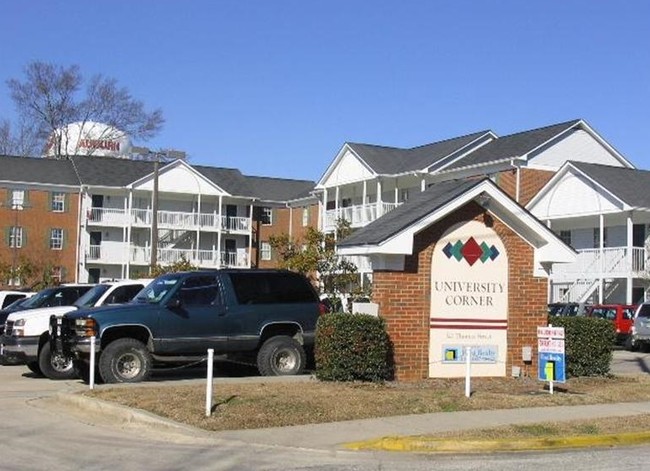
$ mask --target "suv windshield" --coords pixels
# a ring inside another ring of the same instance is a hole
[[[642,304],[639,309],[637,313],[637,317],[641,317],[646,318],[650,317],[650,304]]]
[[[37,308],[43,305],[55,292],[58,288],[49,288],[41,291],[36,294],[28,299],[20,305],[23,308],[28,309]]]
[[[94,287],[88,291],[73,303],[73,305],[80,308],[89,307],[93,307],[96,303],[101,297],[112,285],[106,284],[101,284]]]
[[[178,282],[183,275],[177,274],[168,274],[160,277],[156,279],[143,289],[138,294],[135,298],[135,302],[158,304],[163,299]]]

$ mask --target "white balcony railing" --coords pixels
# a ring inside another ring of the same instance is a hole
[[[201,213],[158,210],[158,228],[181,229],[195,229],[202,228],[226,231],[233,233],[249,233],[251,228],[250,218],[225,216],[219,217],[218,213]],[[96,207],[89,210],[87,214],[88,225],[111,226],[125,227],[130,223],[135,226],[151,226],[153,213],[150,209],[131,209],[129,214],[124,209],[110,208],[100,208]]]
[[[377,219],[387,213],[396,208],[401,203],[391,203],[383,202],[381,203],[374,203],[362,205],[358,205],[326,211],[324,221],[324,230],[328,231],[335,230],[338,219],[343,219],[350,222],[351,227],[362,227]]]
[[[249,268],[249,257],[246,249],[238,249],[234,252],[227,251],[182,249],[160,248],[158,250],[157,262],[162,265],[169,265],[184,260],[196,266],[206,268],[232,267],[233,268]],[[130,263],[146,265],[150,263],[151,259],[151,249],[143,247],[132,247],[130,249]]]
[[[648,276],[650,266],[645,249],[636,247],[629,249],[625,247],[610,247],[602,249],[602,255],[600,249],[583,249],[577,250],[578,256],[575,262],[566,264],[554,264],[552,274],[552,279],[557,280],[595,279],[601,277],[625,277],[629,276],[642,277]]]

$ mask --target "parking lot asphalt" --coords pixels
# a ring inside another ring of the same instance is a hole
[[[434,451],[441,445],[428,440],[427,436],[442,432],[541,422],[631,416],[650,413],[650,402],[532,408],[485,411],[450,412],[369,419],[332,423],[237,431],[207,432],[189,427],[143,412],[79,396],[74,393],[88,387],[79,381],[56,382],[34,377],[19,367],[0,367],[0,392],[19,391],[31,398],[38,394],[46,404],[64,404],[70,409],[85,411],[89,419],[109,416],[122,428],[125,424],[167,431],[178,440],[223,440],[267,446],[293,447],[331,451],[346,449],[356,449],[400,451]],[[647,366],[650,362],[650,354],[628,352],[621,350],[615,352],[612,373],[617,374],[647,374]],[[194,371],[178,371],[158,372],[152,381],[146,384],[152,387],[163,387],[167,384],[204,382],[199,368]],[[225,375],[217,369],[215,382],[262,381],[311,381],[310,376],[268,378],[256,376],[236,377]],[[600,441],[602,437],[594,436],[588,443],[557,442],[553,447],[606,446],[611,444]],[[650,440],[650,436],[636,434],[629,437],[614,437],[616,442],[631,444]],[[451,451],[464,451],[457,448]]]

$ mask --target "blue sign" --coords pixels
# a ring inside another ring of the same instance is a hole
[[[494,345],[471,345],[470,362],[473,364],[492,364],[497,362],[498,354],[498,346]],[[452,345],[454,346],[445,345],[443,348],[442,363],[466,363],[466,350],[468,346],[460,345]]]
[[[538,357],[538,379],[541,381],[550,381],[562,383],[566,382],[566,370],[565,353],[559,353],[539,352]]]

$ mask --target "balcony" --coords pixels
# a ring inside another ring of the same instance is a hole
[[[186,229],[191,230],[202,229],[220,230],[224,232],[243,234],[249,234],[251,226],[250,218],[246,217],[223,216],[213,213],[199,213],[159,210],[158,215],[158,227],[162,229]],[[115,208],[91,208],[87,214],[87,222],[89,226],[101,226],[124,227],[129,224],[141,227],[150,227],[152,223],[153,212],[148,209],[133,209],[129,211]]]
[[[358,205],[326,211],[324,221],[324,231],[330,231],[335,230],[337,222],[340,218],[350,222],[351,227],[355,228],[362,227],[375,220],[399,206],[402,203],[389,203],[383,202],[381,203],[374,203],[362,205]]]
[[[169,265],[184,260],[195,266],[205,268],[249,268],[249,257],[246,249],[238,249],[234,252],[229,251],[158,248],[157,262],[162,265]],[[86,261],[101,264],[126,264],[124,249],[118,247],[107,247],[100,245],[90,245],[86,254]],[[128,251],[129,257],[129,263],[139,265],[148,265],[151,260],[151,249],[146,247],[139,247],[131,246]]]
[[[647,261],[647,255],[645,249],[636,247],[631,248],[625,247],[610,247],[602,249],[602,255],[600,249],[583,249],[577,250],[578,256],[575,262],[567,264],[554,264],[551,278],[555,281],[571,281],[579,279],[618,278],[629,277],[646,278],[650,277],[650,266]]]

